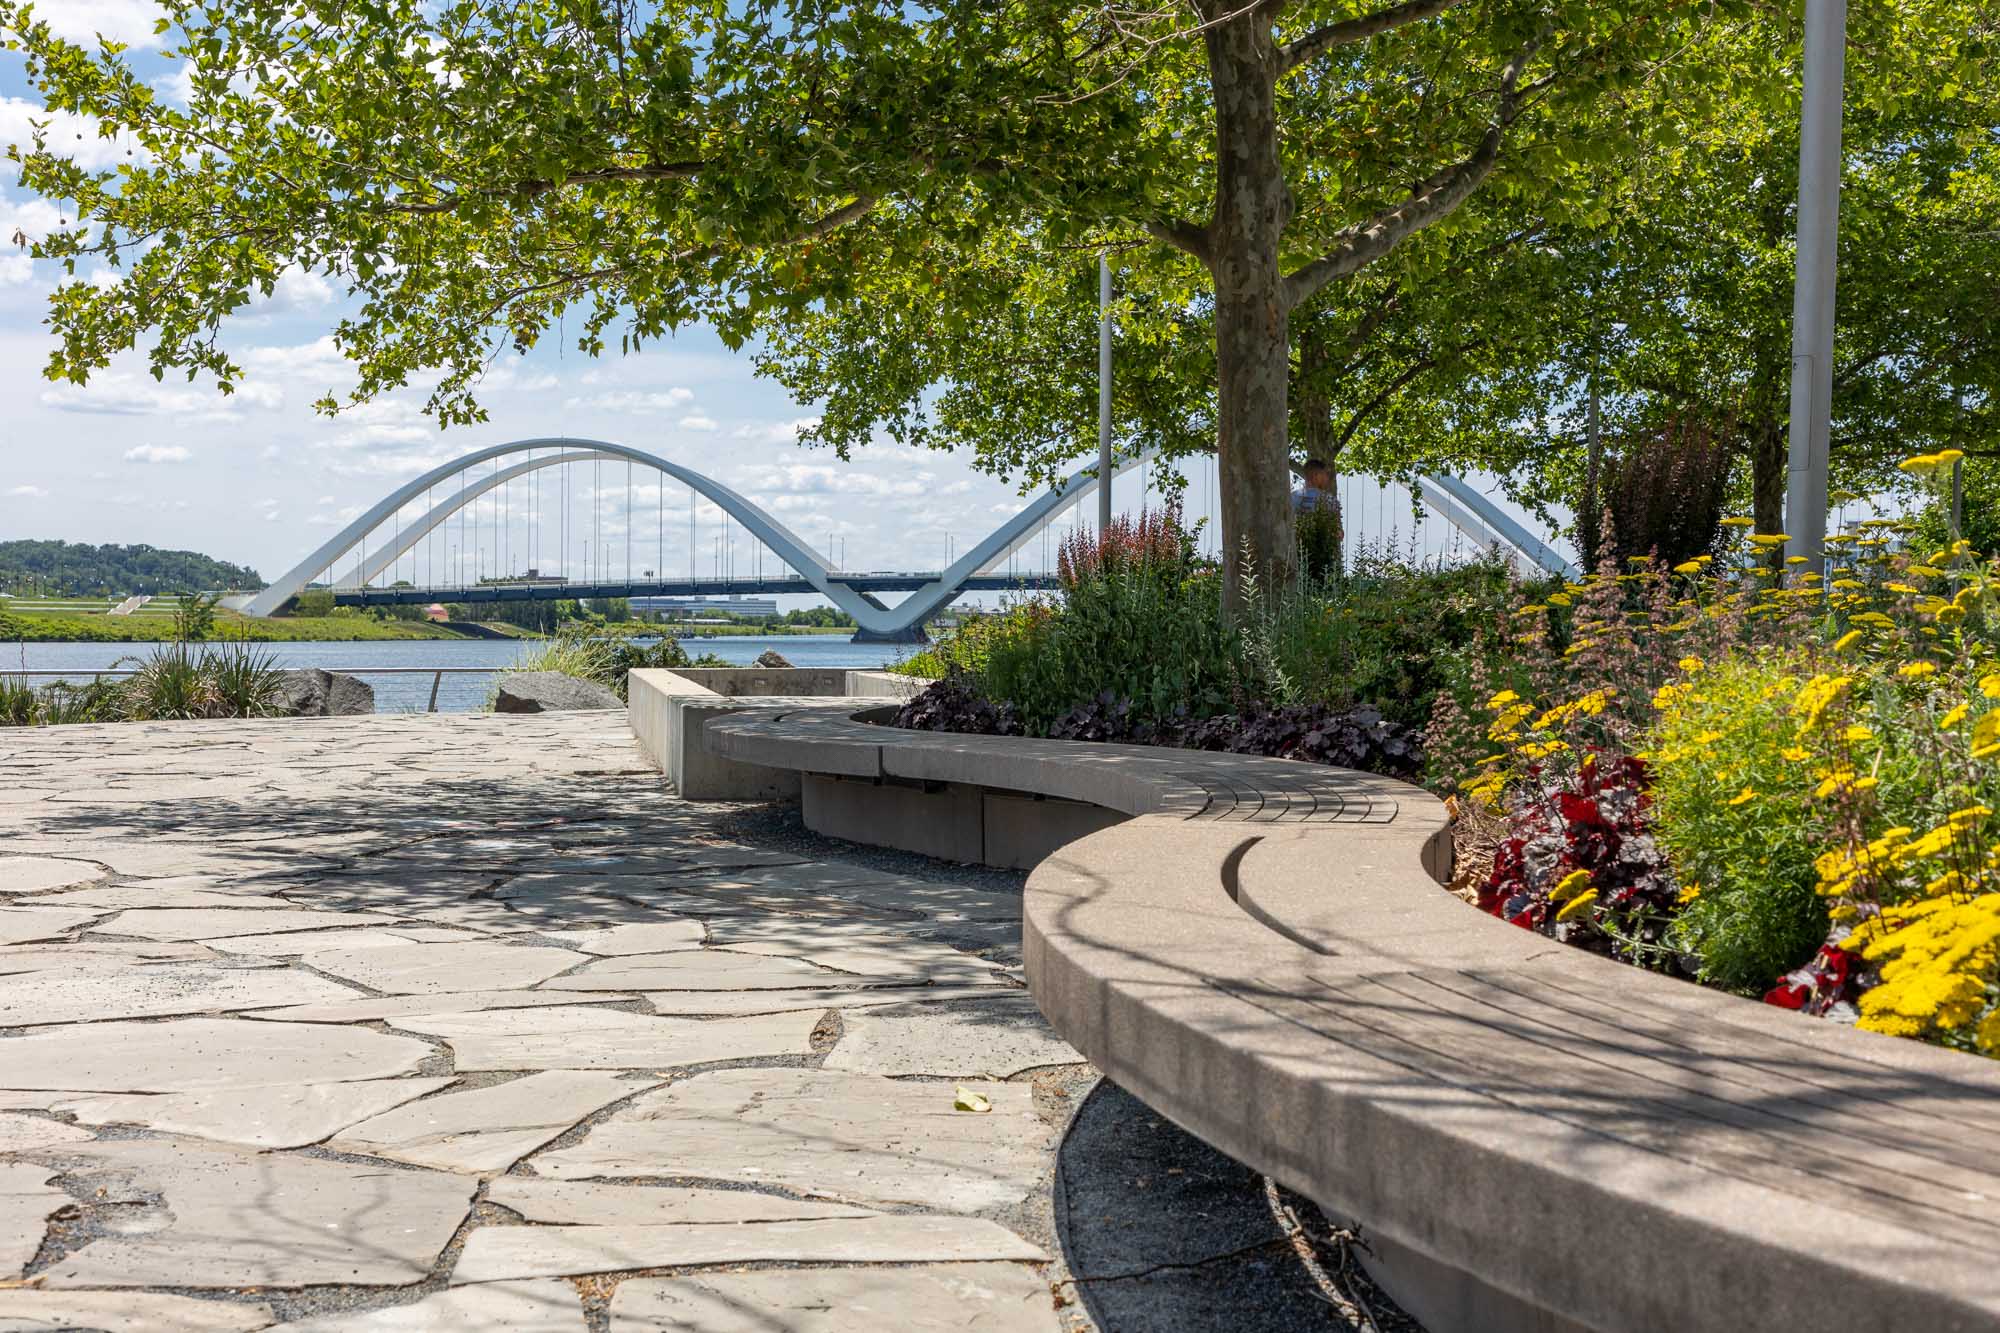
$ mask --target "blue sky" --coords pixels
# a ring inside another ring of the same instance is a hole
[[[289,273],[274,297],[234,324],[229,343],[249,374],[233,397],[173,378],[155,383],[136,354],[81,388],[49,383],[41,374],[51,342],[42,320],[58,266],[31,261],[9,238],[46,231],[58,213],[19,188],[9,167],[0,176],[0,536],[191,547],[275,575],[400,481],[481,445],[540,435],[592,436],[634,445],[715,475],[772,511],[823,550],[831,536],[852,568],[936,567],[953,542],[961,552],[1025,502],[1012,486],[975,472],[957,458],[881,443],[849,462],[796,445],[797,426],[813,414],[699,327],[633,356],[591,359],[555,341],[498,368],[481,394],[491,422],[442,432],[420,412],[421,393],[398,394],[330,419],[312,411],[313,400],[352,379],[327,337],[345,297],[314,274]],[[142,48],[168,86],[173,66],[148,53],[158,12],[149,0],[45,0],[38,8],[63,34],[87,40],[95,31]],[[17,62],[0,54],[0,143],[25,140],[40,107]],[[688,558],[686,491],[668,488],[666,569],[685,569]],[[653,565],[657,554],[657,492],[642,482],[631,522]],[[79,145],[86,163],[116,154],[87,128]],[[699,547],[707,562],[719,514],[703,509]],[[609,469],[607,507],[623,508],[623,469]],[[738,567],[748,558],[748,542],[738,537]]]

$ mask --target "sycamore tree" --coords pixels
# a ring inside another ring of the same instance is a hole
[[[1172,0],[1078,4],[1041,0],[163,0],[167,53],[186,62],[185,104],[163,97],[118,47],[59,41],[21,0],[0,0],[0,40],[20,52],[48,108],[81,113],[136,145],[127,164],[90,171],[43,139],[21,153],[22,181],[71,219],[36,246],[79,274],[52,297],[53,376],[79,381],[142,344],[155,373],[208,374],[228,389],[240,378],[219,337],[227,320],[297,266],[346,284],[355,307],[334,332],[357,376],[328,409],[435,374],[429,407],[444,423],[478,419],[478,378],[497,354],[531,347],[567,316],[590,354],[704,321],[735,343],[772,315],[848,301],[864,260],[922,267],[928,250],[1013,231],[1065,246],[1147,238],[1172,277],[1149,296],[1163,311],[1199,292],[1212,333],[1224,546],[1280,579],[1293,562],[1288,487],[1292,315],[1491,191],[1555,223],[1583,223],[1600,205],[1567,186],[1647,127],[1619,106],[1666,75],[1720,97],[1741,68],[1674,62],[1706,25],[1749,12],[1747,0]]]

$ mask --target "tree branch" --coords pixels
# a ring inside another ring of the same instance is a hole
[[[1342,451],[1365,421],[1417,377],[1437,364],[1434,358],[1426,357],[1414,363],[1353,413],[1332,448],[1336,456]]]
[[[471,192],[456,191],[444,198],[426,203],[390,202],[382,206],[382,211],[410,215],[433,215],[455,211],[472,198],[489,198],[521,193],[531,198],[569,185],[616,181],[678,180],[692,178],[710,164],[696,160],[634,167],[608,168],[574,173],[559,180],[526,179],[504,186],[490,187]]]
[[[1357,42],[1411,23],[1421,21],[1454,7],[1463,0],[1407,0],[1374,12],[1329,24],[1313,30],[1280,48],[1278,73],[1282,75],[1337,47]]]
[[[1210,261],[1210,247],[1206,231],[1181,219],[1168,219],[1159,221],[1144,221],[1139,225],[1154,239],[1197,258],[1206,266]]]
[[[1344,230],[1333,249],[1284,278],[1284,292],[1287,308],[1294,307],[1334,279],[1349,276],[1390,252],[1407,237],[1449,215],[1471,195],[1497,164],[1506,131],[1522,109],[1520,78],[1546,34],[1538,34],[1512,58],[1504,69],[1500,87],[1500,103],[1477,147],[1466,159],[1419,182],[1407,201]]]

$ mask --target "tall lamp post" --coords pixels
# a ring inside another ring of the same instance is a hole
[[[1807,0],[1804,56],[1786,519],[1789,555],[1804,557],[1808,572],[1822,568],[1826,525],[1840,176],[1846,0]]]
[[[1100,253],[1099,292],[1100,297],[1098,514],[1100,535],[1109,529],[1112,516],[1111,478],[1112,474],[1111,366],[1112,358],[1112,281],[1107,257]]]

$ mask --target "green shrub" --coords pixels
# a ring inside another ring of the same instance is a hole
[[[1697,959],[1696,973],[1703,982],[1761,995],[1779,976],[1811,956],[1827,934],[1828,916],[1816,887],[1815,857],[1826,846],[1823,822],[1816,814],[1792,708],[1802,669],[1785,656],[1758,653],[1701,668],[1660,716],[1650,757],[1655,834],[1673,863],[1685,899],[1670,936],[1675,947]]]

